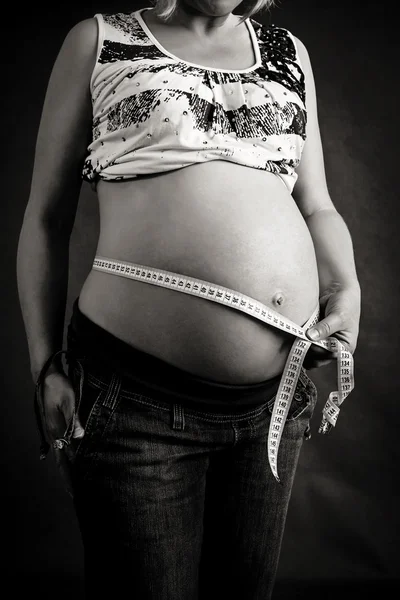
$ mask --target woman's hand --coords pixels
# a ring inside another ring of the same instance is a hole
[[[360,307],[360,288],[356,285],[349,287],[344,287],[338,284],[332,284],[328,289],[323,292],[320,298],[321,313],[323,317],[318,323],[306,331],[307,336],[314,341],[323,340],[331,336],[336,337],[352,354],[355,350],[359,331]],[[305,369],[311,369],[326,365],[334,359],[336,355],[322,348],[312,345],[307,353],[304,363]]]
[[[59,371],[52,371],[47,374],[43,382],[44,428],[49,443],[52,448],[54,439],[62,438],[73,416],[75,404],[75,395],[73,387],[70,381],[66,375]],[[73,452],[67,445],[62,450],[54,449],[56,463],[64,480],[66,490],[72,498],[73,495],[72,484],[70,471],[71,465],[67,457]],[[78,415],[76,415],[75,424],[72,436],[74,438],[81,438],[84,434],[84,430],[79,421]]]

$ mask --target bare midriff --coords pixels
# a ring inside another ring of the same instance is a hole
[[[271,173],[219,160],[117,183],[100,181],[97,187],[100,211],[100,232],[96,254],[105,257],[166,270],[219,284],[255,298],[298,324],[305,324],[318,302],[318,274],[313,243],[307,226],[288,189],[279,177]],[[192,374],[220,383],[249,384],[264,381],[282,372],[293,338],[238,311],[204,299],[92,269],[80,291],[79,308],[89,319],[138,350],[148,353]]]

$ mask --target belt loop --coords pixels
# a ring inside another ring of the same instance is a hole
[[[171,408],[172,428],[172,429],[177,430],[182,430],[182,432],[185,428],[185,424],[184,409],[182,405],[180,404],[174,403]]]
[[[119,375],[113,372],[109,386],[107,391],[106,396],[103,402],[103,406],[108,407],[113,410],[117,401],[121,386],[121,379]]]

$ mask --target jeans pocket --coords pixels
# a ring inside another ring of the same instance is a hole
[[[317,390],[315,385],[302,367],[296,387],[296,388],[288,413],[286,420],[289,421],[293,421],[299,419],[301,415],[304,418],[311,419],[313,413],[317,402]],[[273,408],[276,399],[276,395],[269,401],[268,406],[269,411],[272,415]]]
[[[79,405],[76,414],[84,430],[84,435],[80,438],[71,438],[67,453],[70,463],[84,475],[88,473],[89,468],[96,456],[100,442],[106,431],[110,426],[112,420],[111,418],[120,400],[120,377],[112,372],[108,382],[99,380],[86,371],[84,375],[84,380]],[[73,367],[70,371],[70,376],[76,390],[79,388],[79,372]]]

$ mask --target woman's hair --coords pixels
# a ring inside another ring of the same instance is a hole
[[[274,4],[275,0],[243,0],[241,4],[236,9],[239,11],[243,10],[243,14],[240,20],[240,24],[246,19],[258,12],[270,9]],[[155,6],[154,10],[159,19],[163,21],[168,21],[175,11],[179,3],[179,0],[150,0]]]

